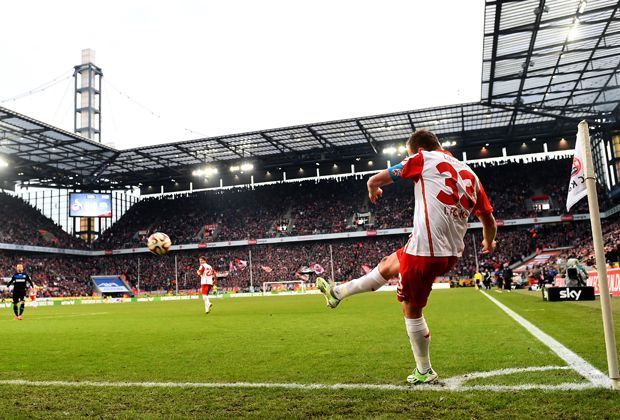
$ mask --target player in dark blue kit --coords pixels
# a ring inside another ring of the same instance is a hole
[[[24,268],[23,264],[19,263],[16,266],[16,271],[7,285],[7,287],[13,286],[13,291],[12,295],[13,301],[13,310],[15,315],[14,320],[22,320],[22,315],[24,311],[25,303],[25,299],[28,289],[28,285],[34,289],[34,284],[28,274],[24,273]]]

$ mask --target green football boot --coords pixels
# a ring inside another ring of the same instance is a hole
[[[421,384],[430,383],[434,382],[438,376],[436,372],[431,368],[427,372],[423,374],[419,372],[416,367],[411,375],[407,376],[407,383],[414,385]]]
[[[327,305],[331,308],[336,308],[340,302],[340,300],[334,296],[332,286],[328,281],[321,277],[316,278],[316,285],[318,289],[322,292],[325,297]]]

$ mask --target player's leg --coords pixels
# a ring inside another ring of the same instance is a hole
[[[205,313],[209,313],[212,305],[209,299],[208,294],[210,290],[210,285],[204,284],[202,285],[201,286],[201,292],[205,307]]]
[[[437,375],[432,369],[430,361],[430,332],[422,311],[426,304],[432,288],[433,277],[429,279],[428,270],[426,266],[427,258],[405,254],[401,256],[400,273],[401,278],[397,290],[397,298],[402,304],[406,330],[408,335],[416,366],[412,374],[407,377],[407,382],[414,384],[429,383],[436,379]]]
[[[498,276],[496,285],[497,287],[496,291],[501,292],[501,291],[503,288],[503,278],[500,276]]]
[[[21,319],[25,308],[25,296],[24,296],[20,299],[19,314],[19,319]]]
[[[202,284],[201,285],[201,296],[203,300],[203,303],[205,307],[205,313],[206,311],[208,306],[207,304],[207,300],[208,298],[206,294],[206,285]]]
[[[332,290],[334,296],[340,300],[353,295],[366,292],[375,291],[384,285],[388,279],[393,278],[398,275],[399,267],[397,252],[393,252],[390,256],[384,257],[376,267],[368,273],[352,281],[335,286]]]
[[[398,300],[402,302],[402,306],[407,332],[416,364],[413,373],[407,377],[407,381],[412,384],[430,383],[437,379],[437,374],[432,368],[430,358],[430,348],[431,334],[423,314],[423,309],[426,305],[436,277],[444,274],[452,268],[456,262],[456,257],[422,257],[403,254],[400,259],[400,273],[401,279],[397,293]]]
[[[389,278],[393,278],[398,274],[399,264],[397,252],[383,258],[377,266],[371,271],[363,276],[346,283],[332,287],[326,280],[321,277],[317,278],[316,285],[325,296],[328,306],[335,308],[339,303],[343,299],[350,296],[361,293],[375,291],[385,284]]]
[[[14,319],[18,319],[19,315],[19,302],[18,295],[17,297],[14,293],[13,297],[12,302],[13,300],[13,305]]]
[[[407,377],[408,382],[413,384],[433,382],[437,377],[437,374],[433,371],[430,360],[430,344],[431,338],[430,331],[422,312],[422,308],[418,306],[415,302],[403,301],[402,306],[405,319],[405,323],[407,332],[416,364],[416,367],[412,374]]]

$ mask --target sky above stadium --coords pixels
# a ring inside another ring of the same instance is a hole
[[[95,64],[103,68],[102,139],[120,149],[211,136],[480,100],[484,1],[476,0],[296,1],[167,1],[139,0],[94,2],[61,0],[51,1],[20,0],[3,4],[0,32],[3,42],[0,72],[0,105],[73,132],[73,66],[79,64],[83,47],[96,50]],[[28,92],[43,85],[44,89],[27,96]]]

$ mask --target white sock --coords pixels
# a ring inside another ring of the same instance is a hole
[[[203,299],[205,304],[205,310],[208,310],[210,303],[210,299],[209,301],[208,295],[203,295]]]
[[[431,337],[424,316],[416,319],[409,319],[405,318],[405,322],[407,331],[416,363],[416,366],[419,372],[424,373],[428,371],[431,367],[429,351]]]
[[[365,292],[376,291],[388,281],[380,274],[378,266],[369,273],[361,277],[340,285],[334,287],[333,290],[335,296],[339,299],[343,299],[349,296]]]

